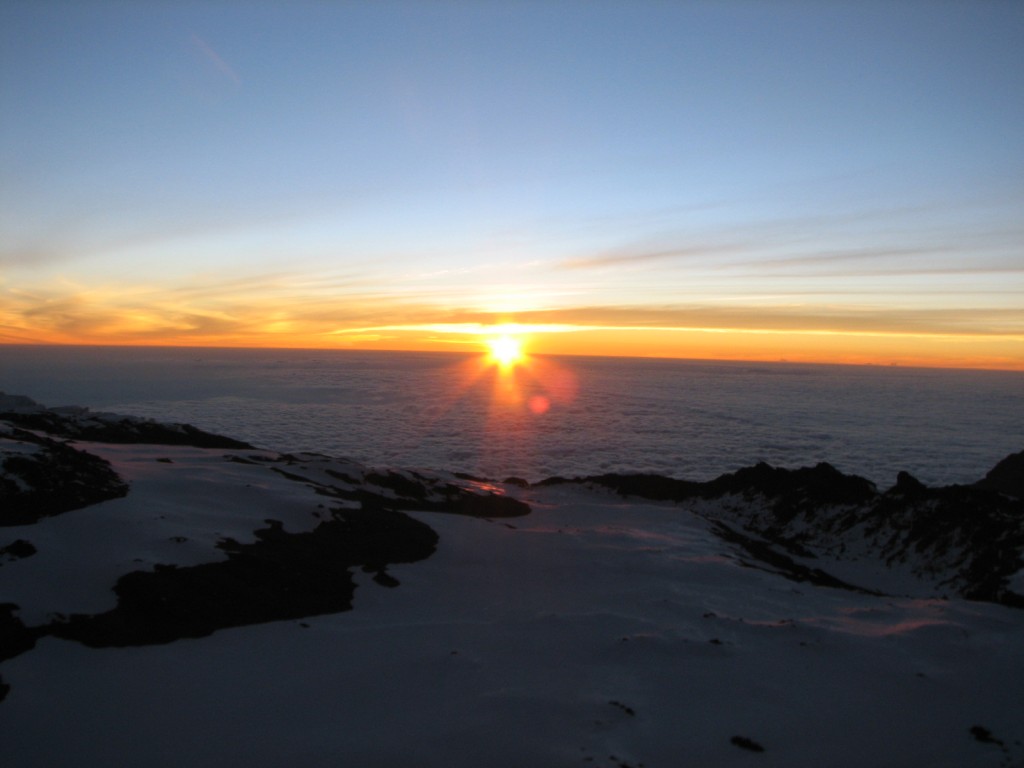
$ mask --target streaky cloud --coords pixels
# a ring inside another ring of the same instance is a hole
[[[191,45],[202,54],[209,63],[227,79],[231,81],[236,86],[241,84],[241,79],[237,73],[209,43],[193,31],[189,38]]]
[[[824,251],[783,257],[762,259],[751,263],[764,267],[777,267],[842,264],[872,260],[931,255],[942,253],[954,252],[958,249],[948,245],[920,245],[916,246],[896,247],[886,246]]]
[[[739,247],[735,245],[695,245],[682,247],[668,248],[661,250],[644,250],[613,252],[608,254],[564,260],[555,265],[560,269],[598,269],[617,266],[628,266],[653,262],[660,262],[673,260],[686,261],[704,258],[718,254],[739,252]]]
[[[925,309],[921,310],[869,309],[858,310],[825,306],[808,305],[800,307],[726,307],[704,306],[680,307],[583,307],[522,314],[521,321],[526,325],[552,325],[573,327],[579,330],[686,330],[810,333],[973,335],[1024,339],[1024,313],[1014,309]]]

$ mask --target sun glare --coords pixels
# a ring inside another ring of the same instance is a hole
[[[487,340],[488,356],[491,361],[503,369],[509,369],[522,362],[524,355],[522,348],[522,343],[519,339],[507,335]]]

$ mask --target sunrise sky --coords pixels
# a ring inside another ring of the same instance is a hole
[[[535,352],[1024,368],[1024,3],[1008,1],[596,2],[67,2],[6,0],[0,7],[0,342],[278,346],[454,350],[478,346],[501,323]]]

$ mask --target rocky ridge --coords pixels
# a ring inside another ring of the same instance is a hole
[[[663,502],[710,520],[714,532],[738,552],[744,565],[771,570],[796,581],[881,594],[902,594],[885,575],[896,571],[913,578],[915,596],[957,596],[1024,608],[1024,500],[1021,496],[1024,453],[1009,456],[975,485],[928,488],[905,472],[884,492],[862,477],[845,474],[828,464],[791,470],[759,464],[702,483],[646,474],[609,474],[570,479],[552,478],[533,485],[513,477],[501,484],[460,474],[375,468],[318,454],[278,454],[182,425],[167,425],[76,408],[48,409],[23,397],[0,396],[0,525],[24,527],[43,518],[129,494],[130,488],[105,459],[74,443],[153,444],[232,450],[219,460],[253,467],[305,486],[324,499],[322,518],[311,531],[288,532],[278,520],[267,519],[249,544],[224,537],[218,544],[220,560],[188,566],[160,565],[123,574],[113,586],[117,607],[103,613],[59,616],[40,626],[25,626],[12,603],[0,603],[0,661],[31,649],[40,637],[55,636],[94,646],[143,645],[204,636],[223,628],[349,610],[352,605],[355,567],[373,574],[377,584],[398,586],[387,565],[429,558],[438,543],[435,531],[404,512],[432,511],[501,519],[529,514],[531,508],[505,491],[571,485]],[[0,541],[0,566],[37,553],[22,529],[15,541]]]
[[[892,571],[910,574],[922,596],[958,596],[1024,608],[1024,499],[1020,495],[1024,452],[1006,458],[984,480],[969,486],[928,487],[903,471],[891,488],[881,492],[866,478],[844,474],[827,463],[794,470],[772,467],[763,463],[702,483],[651,475],[601,475],[568,480],[552,477],[545,484],[579,483],[606,488],[622,495],[671,502],[714,521],[721,536],[744,547],[748,555],[799,580],[811,580],[824,585],[888,592]],[[849,571],[857,574],[858,582],[837,576]],[[866,563],[876,567],[872,570],[847,566]]]
[[[223,559],[183,567],[169,563],[125,573],[111,586],[117,598],[117,607],[104,613],[54,616],[49,623],[29,627],[17,617],[18,605],[0,601],[0,661],[30,650],[41,637],[56,636],[96,647],[146,645],[204,636],[225,628],[350,610],[356,586],[353,569],[372,573],[377,584],[394,588],[399,582],[387,572],[389,564],[415,562],[433,554],[438,536],[429,526],[406,515],[402,510],[427,510],[482,517],[512,517],[529,513],[527,504],[504,496],[496,486],[446,474],[431,476],[405,471],[372,469],[351,461],[312,454],[291,455],[265,451],[185,425],[172,425],[111,415],[95,415],[85,409],[48,409],[24,397],[1,396],[0,401],[0,526],[19,526],[19,539],[0,543],[0,565],[37,554],[24,529],[42,519],[129,494],[130,488],[108,461],[74,442],[190,446],[206,449],[246,449],[220,456],[221,461],[252,466],[306,486],[324,500],[313,530],[287,532],[279,520],[266,519],[247,544],[225,536],[217,545]],[[7,690],[0,680],[0,700]]]
[[[120,444],[154,444],[190,446],[208,448],[243,449],[253,447],[245,442],[207,432],[188,424],[158,422],[153,420],[95,411],[85,407],[73,406],[48,408],[25,396],[0,393],[0,423],[6,422],[8,426],[45,433],[51,436],[73,440]]]

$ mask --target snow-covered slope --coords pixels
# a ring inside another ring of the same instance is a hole
[[[452,474],[373,469],[337,457],[159,443],[152,431],[135,444],[80,438],[64,449],[90,456],[127,485],[127,492],[0,529],[0,751],[5,765],[328,766],[746,766],[1003,766],[1024,764],[1024,610],[958,597],[962,562],[937,558],[913,536],[896,545],[910,564],[902,566],[887,547],[921,510],[954,503],[898,488],[882,494],[854,479],[829,478],[827,470],[750,469],[708,485],[623,477],[539,484],[497,483]],[[10,482],[0,496],[0,518],[18,494],[47,492],[5,468],[10,459],[38,456],[64,427],[16,425],[0,414],[0,457]],[[993,505],[1012,517],[1015,501],[992,491]],[[921,553],[943,573],[924,575],[913,556]],[[1020,591],[1010,578],[994,598]],[[1016,536],[1011,518],[1001,538]]]
[[[1024,608],[1024,506],[1009,471],[995,473],[1006,481],[998,485],[992,482],[993,473],[975,486],[926,487],[904,471],[893,487],[881,493],[866,479],[843,474],[827,464],[792,471],[761,464],[702,483],[645,475],[602,475],[572,481],[610,489],[629,496],[667,501],[715,521],[722,536],[745,546],[749,555],[803,580],[895,594],[929,597],[961,596]],[[1000,463],[1001,468],[1012,466],[1017,454]],[[547,484],[567,482],[558,477]]]

